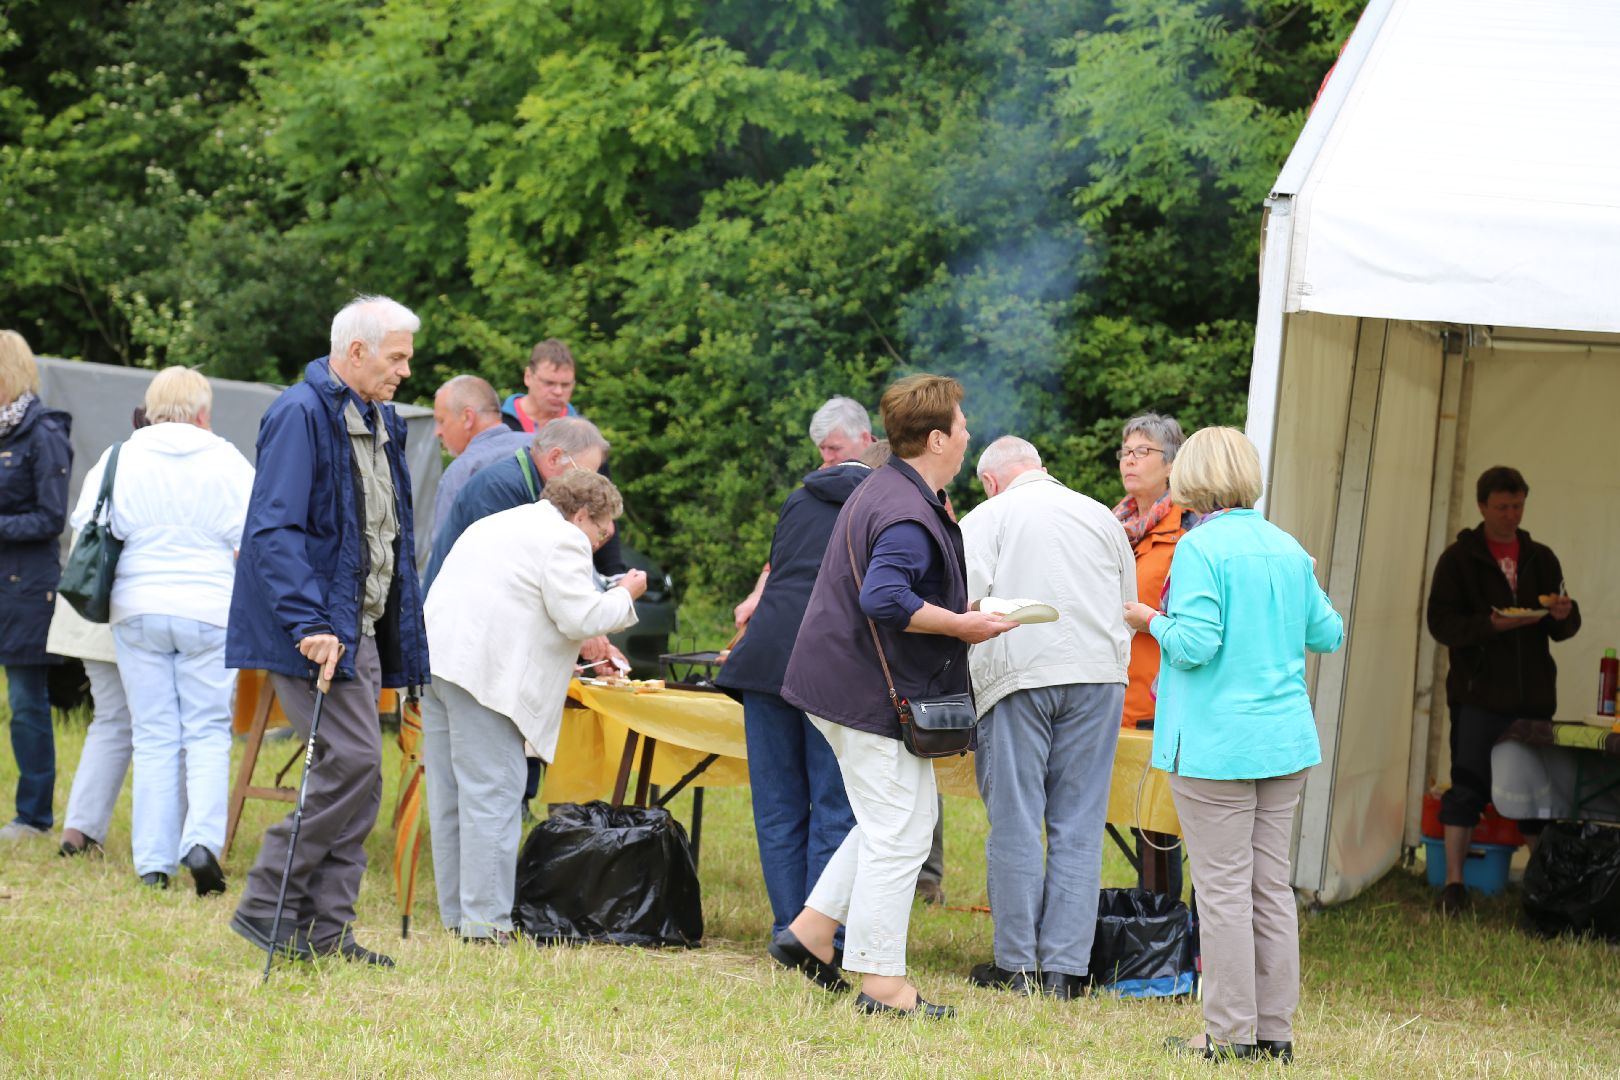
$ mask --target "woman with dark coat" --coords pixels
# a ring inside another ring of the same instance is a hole
[[[54,743],[47,689],[47,667],[54,661],[45,648],[60,572],[60,538],[65,524],[72,456],[69,414],[46,407],[39,397],[40,375],[31,349],[19,333],[0,330],[0,662],[5,668],[11,717],[11,741],[19,772],[14,820],[0,828],[0,841],[45,836],[53,824],[52,799],[55,775]]]

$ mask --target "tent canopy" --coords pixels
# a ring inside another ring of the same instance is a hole
[[[1585,623],[1575,640],[1558,646],[1560,719],[1590,712],[1596,656],[1620,638],[1620,476],[1613,468],[1613,404],[1620,395],[1620,119],[1620,6],[1601,0],[1370,0],[1268,201],[1247,431],[1261,451],[1267,516],[1302,540],[1348,626],[1346,647],[1308,667],[1324,762],[1308,775],[1297,827],[1293,883],[1322,904],[1348,899],[1383,874],[1416,842],[1422,792],[1448,776],[1446,654],[1427,633],[1424,615],[1434,563],[1460,530],[1478,523],[1472,482],[1488,465],[1517,465],[1533,489],[1524,526],[1556,551]]]

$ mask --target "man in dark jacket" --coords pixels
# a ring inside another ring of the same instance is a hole
[[[353,937],[354,906],[367,861],[364,842],[376,819],[382,791],[377,703],[381,688],[422,685],[429,673],[426,635],[415,565],[410,477],[405,455],[406,425],[388,404],[408,372],[418,318],[388,298],[361,296],[333,318],[331,355],[308,364],[304,382],[287,390],[264,415],[257,440],[257,467],[234,585],[227,640],[227,665],[265,670],[293,727],[307,740],[314,709],[316,680],[331,681],[313,754],[300,832],[287,890],[286,911],[275,944],[301,958],[327,954],[391,968],[392,959],[361,947]],[[268,948],[291,829],[291,815],[268,830],[230,925],[259,948]]]
[[[805,476],[801,487],[789,495],[780,512],[769,557],[772,569],[744,634],[721,668],[715,683],[739,699],[743,705],[756,835],[762,872],[773,914],[773,935],[783,930],[800,911],[826,864],[855,823],[835,756],[825,737],[811,725],[805,713],[782,699],[780,688],[839,511],[872,469],[858,462],[833,463]]]
[[[1486,470],[1477,481],[1476,496],[1483,523],[1461,533],[1437,563],[1426,615],[1430,633],[1449,650],[1450,666],[1446,687],[1450,713],[1451,787],[1442,798],[1440,819],[1445,828],[1447,874],[1436,905],[1443,914],[1457,914],[1469,904],[1462,875],[1471,833],[1491,795],[1491,754],[1494,744],[1517,717],[1551,718],[1556,710],[1556,669],[1549,643],[1571,639],[1582,625],[1578,606],[1565,594],[1562,568],[1553,552],[1519,528],[1529,488],[1517,469],[1499,466]],[[1513,609],[1535,612],[1527,615],[1502,614]]]

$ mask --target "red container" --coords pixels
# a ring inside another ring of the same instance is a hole
[[[1471,843],[1485,843],[1517,847],[1525,843],[1523,835],[1515,821],[1502,817],[1488,803],[1471,837]],[[1421,820],[1421,832],[1425,837],[1443,838],[1445,829],[1439,819],[1441,790],[1433,789],[1424,795]]]

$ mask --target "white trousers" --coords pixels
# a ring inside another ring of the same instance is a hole
[[[845,925],[844,969],[855,972],[885,976],[904,976],[909,919],[918,873],[929,854],[938,807],[932,763],[909,754],[899,740],[873,735],[810,715],[810,722],[825,736],[838,761],[856,823],[832,857],[807,900],[806,906]]]

